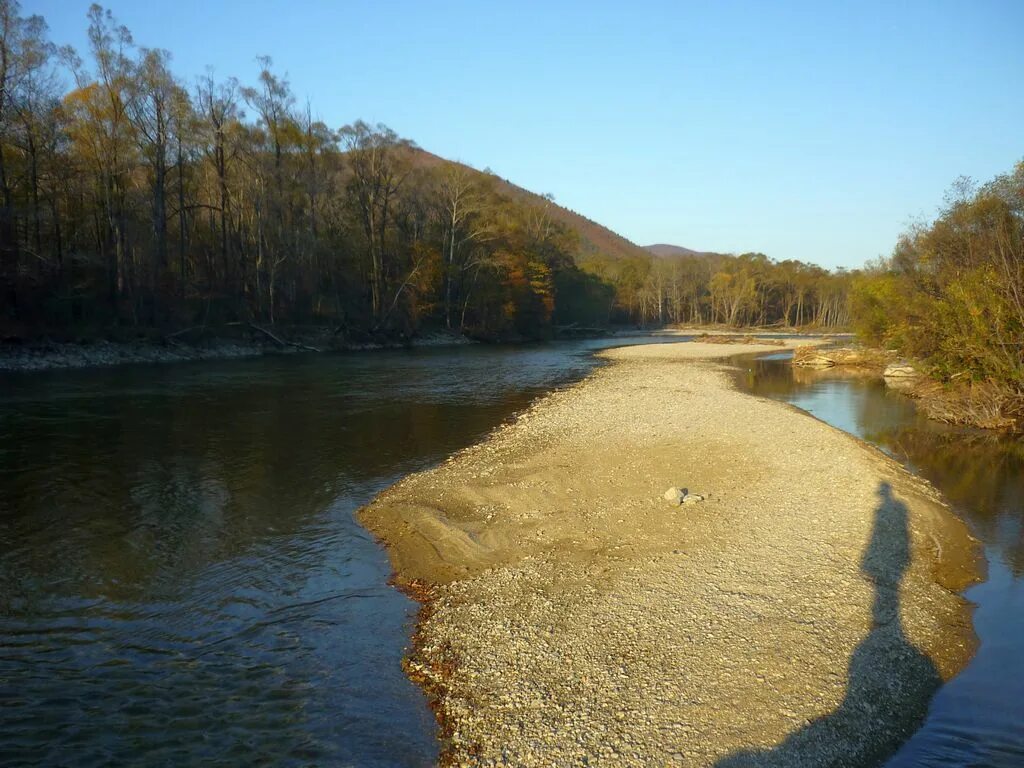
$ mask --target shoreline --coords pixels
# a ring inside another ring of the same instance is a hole
[[[274,329],[271,335],[265,329],[253,327],[230,336],[217,336],[191,341],[176,341],[175,336],[117,340],[104,338],[88,341],[52,341],[37,339],[22,342],[0,341],[0,373],[28,373],[110,367],[124,365],[225,360],[280,355],[339,353],[448,347],[487,343],[445,330],[430,332],[408,339],[355,342],[339,342],[323,328],[305,332],[292,330],[288,339],[282,329]],[[570,341],[588,338],[626,338],[636,336],[666,337],[698,335],[738,338],[753,333],[760,337],[794,336],[774,329],[744,329],[731,331],[713,327],[695,328],[646,329],[612,328],[602,335],[557,336],[547,341]],[[522,343],[522,340],[510,339],[501,343]]]
[[[237,338],[212,338],[202,343],[167,342],[158,340],[112,341],[104,339],[88,343],[34,341],[21,344],[0,343],[0,373],[32,373],[48,371],[105,368],[124,365],[177,363],[195,361],[214,361],[280,355],[342,353],[398,349],[461,346],[479,343],[458,334],[434,333],[403,341],[330,344],[320,348],[306,344],[312,340],[276,342],[263,334]]]
[[[964,665],[975,647],[969,605],[955,594],[978,577],[977,546],[930,486],[862,442],[788,407],[738,392],[718,359],[779,346],[682,343],[612,349],[601,354],[610,362],[576,385],[541,399],[512,423],[434,469],[403,479],[360,512],[359,518],[387,547],[397,583],[423,604],[406,672],[430,694],[442,731],[445,763],[540,765],[593,759],[637,766],[657,762],[676,765],[823,764],[841,754],[864,764],[892,751],[924,716],[932,691]],[[672,507],[660,496],[668,485],[686,485],[709,498],[701,504]],[[797,458],[777,450],[782,436],[797,443]],[[882,697],[881,711],[870,717],[861,705]]]

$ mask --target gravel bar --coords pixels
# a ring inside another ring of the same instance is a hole
[[[969,605],[958,593],[979,577],[979,548],[933,488],[875,449],[787,405],[737,392],[720,358],[779,347],[678,343],[622,348],[601,353],[608,363],[579,384],[549,395],[483,441],[429,471],[407,476],[360,512],[360,519],[388,548],[397,582],[425,601],[406,671],[430,693],[441,725],[445,765],[850,766],[878,764],[921,723],[934,690],[964,665],[976,646]],[[706,497],[699,503],[674,505],[663,496],[673,486]]]

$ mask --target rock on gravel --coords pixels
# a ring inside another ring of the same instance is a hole
[[[667,501],[676,506],[682,504],[684,499],[687,494],[677,487],[671,487],[663,493],[663,498]]]

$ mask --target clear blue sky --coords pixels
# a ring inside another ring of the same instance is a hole
[[[426,149],[494,172],[597,220],[640,244],[664,242],[717,251],[761,250],[770,256],[852,267],[889,250],[910,218],[933,215],[948,186],[961,174],[984,181],[1024,158],[1024,1],[836,2],[415,2],[289,0],[109,0],[106,4],[141,44],[171,50],[178,75],[191,83],[210,64],[218,74],[253,81],[256,55],[270,54],[302,102],[309,96],[315,113],[335,128],[358,118],[385,123]],[[72,44],[84,54],[87,0],[22,0],[24,12],[45,15],[55,42]]]

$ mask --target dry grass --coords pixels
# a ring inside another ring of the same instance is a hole
[[[919,401],[919,406],[929,418],[946,423],[992,429],[1019,431],[1024,420],[1024,395],[1010,386],[993,382],[957,384],[945,384],[933,381],[924,381],[907,393]]]

